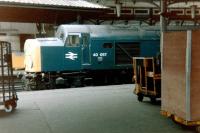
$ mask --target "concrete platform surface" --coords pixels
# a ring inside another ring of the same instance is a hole
[[[149,99],[144,99],[145,101],[141,103],[137,101],[137,97],[132,93],[133,89],[133,85],[129,84],[130,85],[120,85],[110,86],[92,87],[74,88],[66,89],[50,90],[27,92],[19,92],[18,94],[19,98],[17,110],[12,113],[5,113],[4,111],[0,111],[0,133],[189,133],[194,132],[190,129],[184,128],[182,126],[175,123],[171,120],[160,115],[160,105],[154,105],[149,102]]]

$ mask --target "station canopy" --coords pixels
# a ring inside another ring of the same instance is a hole
[[[96,3],[92,3],[84,0],[0,0],[0,21],[3,22],[26,22],[47,23],[52,23],[56,24],[63,23],[69,23],[69,22],[77,20],[78,17],[82,17],[83,16],[89,18],[96,15],[101,12],[105,12],[103,11],[109,8],[107,7]]]

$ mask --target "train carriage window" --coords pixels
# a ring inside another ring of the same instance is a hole
[[[79,35],[68,35],[66,42],[66,46],[70,46],[75,47],[79,45],[80,44],[80,40]]]
[[[103,48],[112,48],[112,43],[104,43],[103,46]]]

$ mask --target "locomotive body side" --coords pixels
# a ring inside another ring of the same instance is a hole
[[[31,39],[26,41],[25,48],[25,57],[26,71],[27,75],[33,74],[35,76],[29,77],[29,86],[35,86],[31,89],[39,89],[39,86],[42,85],[49,86],[46,88],[52,88],[57,84],[63,84],[68,86],[73,85],[77,86],[81,86],[87,82],[86,80],[90,79],[94,82],[114,83],[119,81],[123,81],[120,83],[130,83],[132,78],[132,57],[141,57],[156,56],[157,52],[159,52],[159,36],[154,32],[149,32],[134,30],[133,28],[129,29],[118,28],[110,26],[72,25],[61,25],[58,29],[58,31],[55,38],[49,38]]]
[[[156,56],[160,49],[160,40],[158,36],[155,36],[155,32],[154,34],[149,34],[141,36],[136,31],[135,33],[124,35],[122,34],[102,36],[103,37],[97,37],[91,38],[91,62],[91,69],[93,70],[120,69],[132,68],[132,57],[147,57]]]

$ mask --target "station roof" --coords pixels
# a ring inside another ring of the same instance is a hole
[[[80,8],[78,9],[82,8],[97,9],[105,9],[108,7],[101,5],[100,5],[96,3],[86,2],[88,1],[82,0],[0,0],[0,6],[10,6],[19,7],[17,6],[26,7],[32,7],[36,8],[38,7],[55,8],[62,8],[60,9],[67,8]]]
[[[51,23],[57,24],[68,23],[76,21],[80,18],[86,17],[87,18],[95,17],[109,9],[109,8],[103,5],[101,5],[97,3],[92,3],[85,0],[0,0],[0,21],[3,22],[22,22]]]

